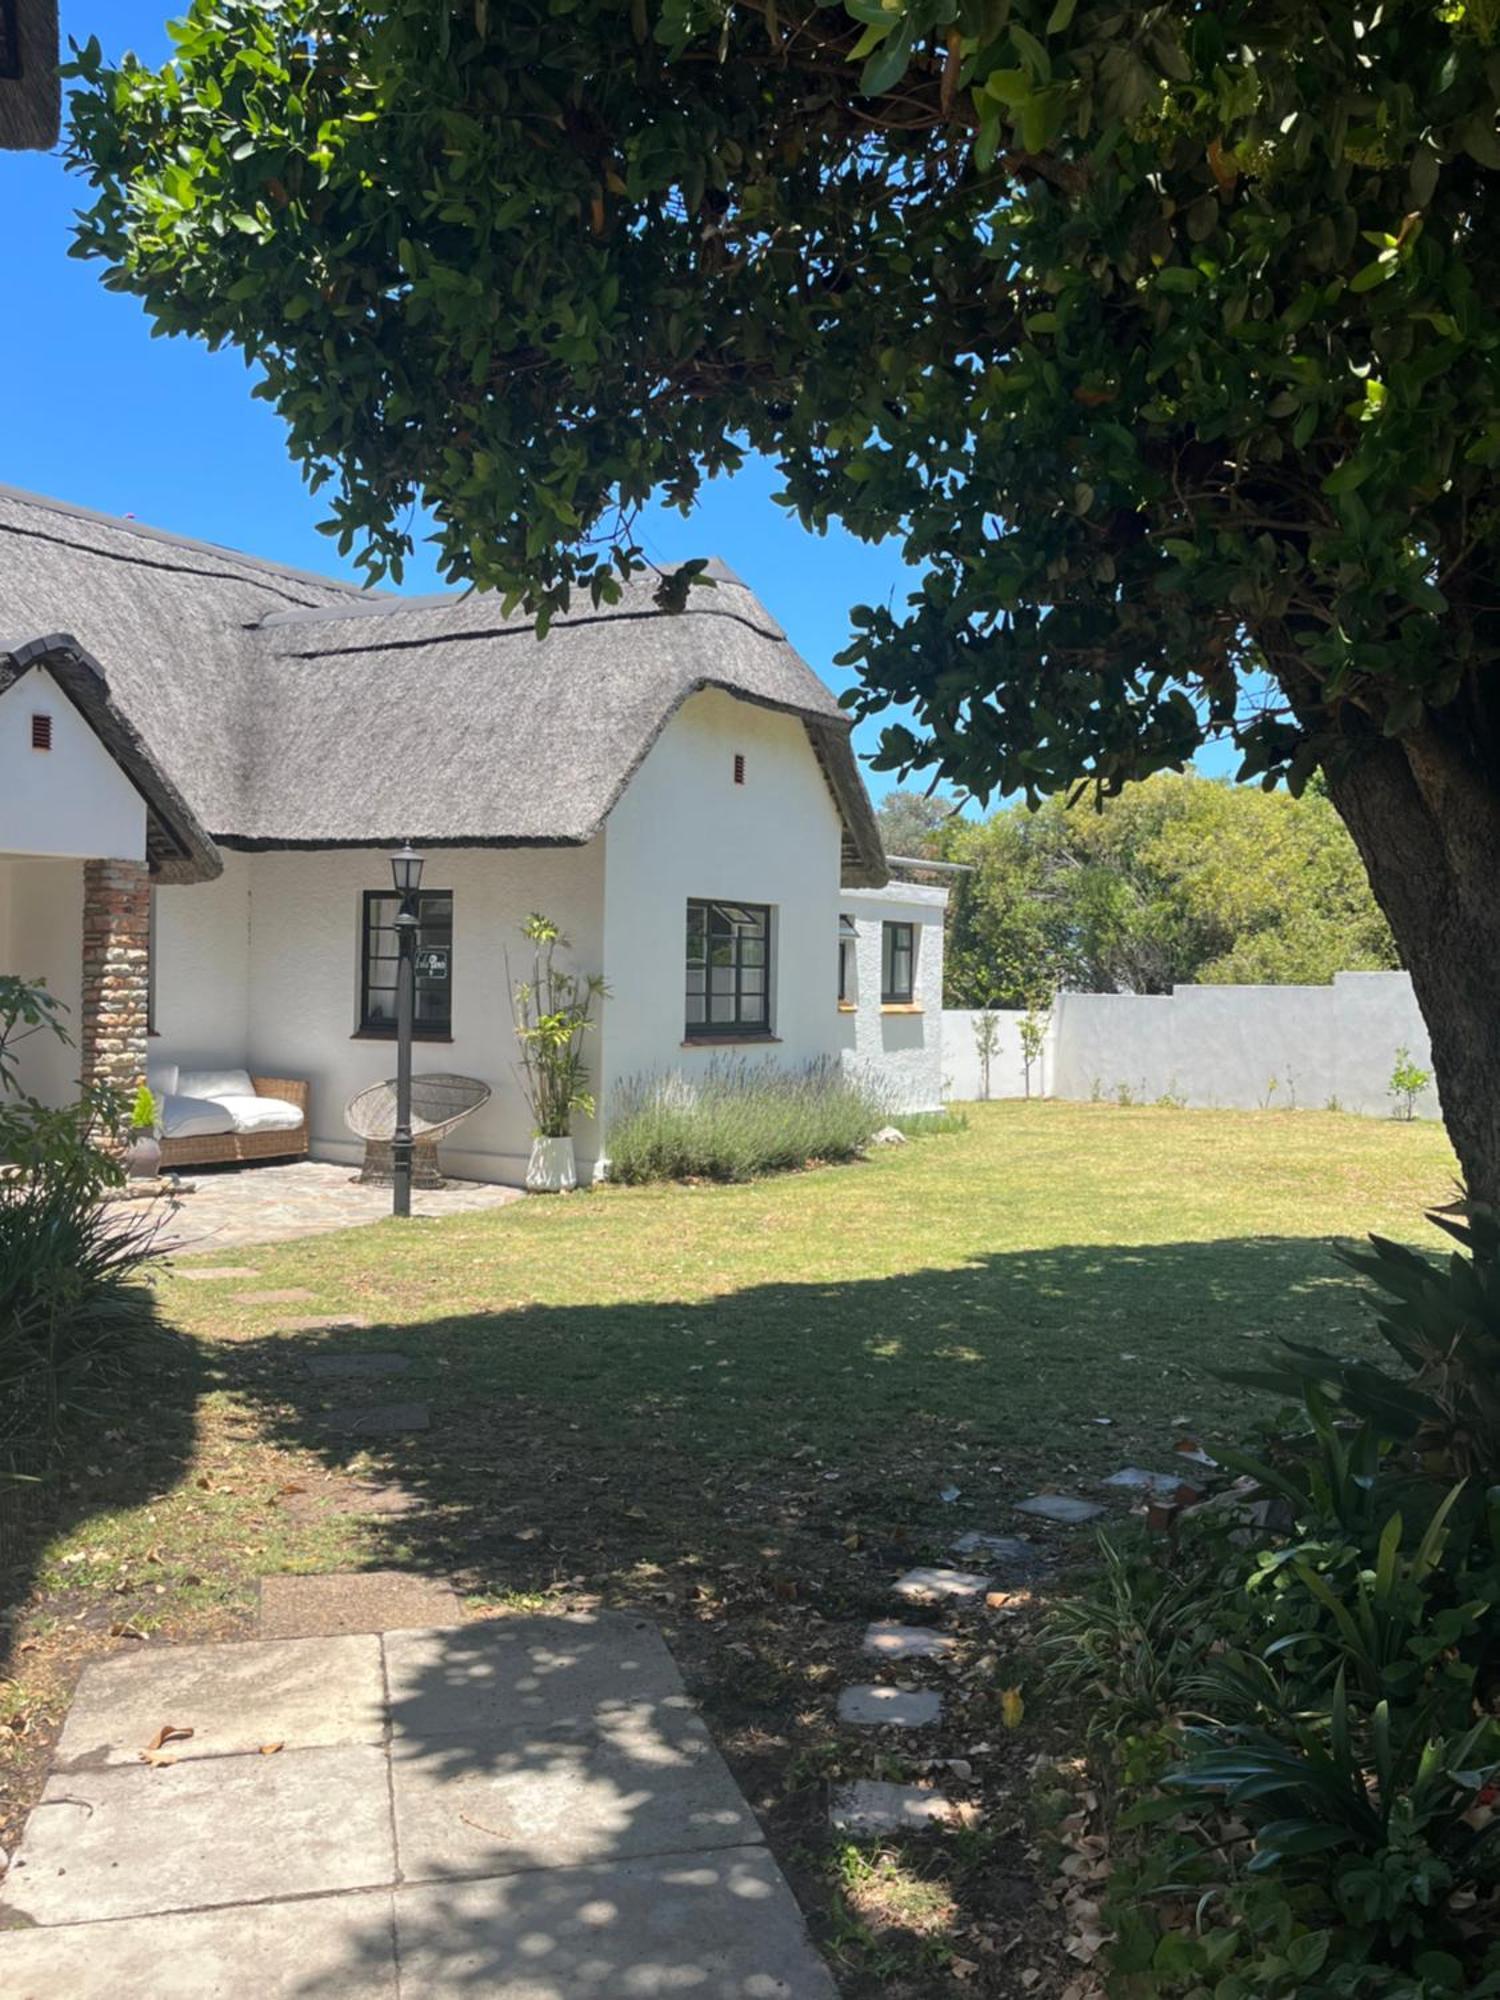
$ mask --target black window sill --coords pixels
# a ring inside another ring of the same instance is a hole
[[[703,1047],[778,1045],[782,1038],[773,1034],[738,1031],[724,1034],[686,1036],[680,1046],[684,1048]]]
[[[398,1038],[395,1030],[365,1028],[352,1032],[350,1039],[395,1043]],[[414,1030],[412,1040],[416,1042],[438,1045],[451,1045],[454,1039],[451,1033],[437,1034],[426,1031]]]

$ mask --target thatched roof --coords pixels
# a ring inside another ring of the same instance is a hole
[[[632,582],[618,607],[574,610],[539,643],[524,618],[502,618],[497,598],[476,594],[405,598],[372,593],[0,488],[0,630],[69,631],[104,665],[114,697],[220,845],[262,847],[384,845],[407,838],[427,844],[577,844],[592,838],[672,714],[697,689],[711,687],[802,720],[843,820],[845,881],[884,882],[885,861],[842,711],[747,587],[719,564],[682,614],[656,609],[649,579]]]

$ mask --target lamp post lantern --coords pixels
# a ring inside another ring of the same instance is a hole
[[[392,879],[401,903],[395,921],[398,943],[397,994],[397,1089],[396,1118],[392,1141],[393,1215],[410,1216],[412,1175],[411,1074],[415,995],[415,957],[419,921],[417,901],[424,861],[407,843],[391,857]]]

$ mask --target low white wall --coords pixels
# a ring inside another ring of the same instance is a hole
[[[990,1063],[989,1087],[986,1092],[975,1032],[981,1010],[946,1010],[943,1016],[942,1051],[944,1094],[949,1100],[976,1101],[985,1098],[1021,1098],[1027,1093],[1019,1029],[1024,1016],[1020,1011],[992,1010],[997,1026],[997,1045]],[[1036,1098],[1050,1093],[1053,1065],[1053,1032],[1049,1023],[1042,1054],[1032,1066],[1029,1094]]]
[[[1405,972],[1340,973],[1326,986],[1181,986],[1168,996],[1068,994],[1058,995],[1043,1070],[1046,1094],[1073,1100],[1127,1096],[1142,1103],[1168,1096],[1202,1108],[1333,1108],[1382,1116],[1393,1110],[1389,1079],[1402,1046],[1418,1067],[1431,1070],[1430,1039]],[[970,1013],[945,1014],[945,1063],[955,1098],[979,1096]],[[992,1095],[1020,1095],[1018,1063],[1014,1057],[1016,1015],[1002,1016],[1003,1063],[997,1058]],[[1418,1116],[1440,1116],[1436,1091],[1430,1088],[1417,1099]]]

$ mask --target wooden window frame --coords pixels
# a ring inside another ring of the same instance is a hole
[[[687,899],[684,935],[684,1043],[723,1041],[775,1041],[772,1017],[773,965],[772,906],[728,897],[694,897]],[[703,995],[705,1020],[698,1024],[687,1019],[687,1002],[690,997],[686,988],[688,927],[695,908],[704,911],[705,939],[711,938],[710,914],[716,907],[741,910],[760,919],[764,950],[763,966],[762,1013],[759,1019],[744,1018],[743,960],[740,949],[741,933],[735,930],[734,973],[734,1016],[732,1020],[712,1020],[712,959],[706,954],[704,961],[705,986]]]
[[[883,923],[881,979],[883,1006],[910,1006],[914,1003],[917,943],[915,922],[889,921]],[[904,956],[906,969],[904,989],[896,984],[895,975],[898,956]],[[904,944],[897,941],[899,933],[905,933]]]
[[[357,1035],[363,1039],[396,1040],[396,1022],[371,1018],[370,1003],[371,990],[370,971],[371,959],[372,911],[380,904],[400,904],[402,898],[392,889],[362,891],[359,939],[359,1007]],[[446,1018],[441,1024],[413,1019],[413,1040],[449,1042],[453,1039],[453,978],[456,899],[451,889],[425,888],[415,892],[419,926],[417,943],[421,944],[422,905],[442,898],[449,903],[448,977],[444,982],[429,981],[427,986],[442,989],[448,1002]],[[414,997],[424,982],[415,975]],[[377,991],[390,990],[382,984]]]

